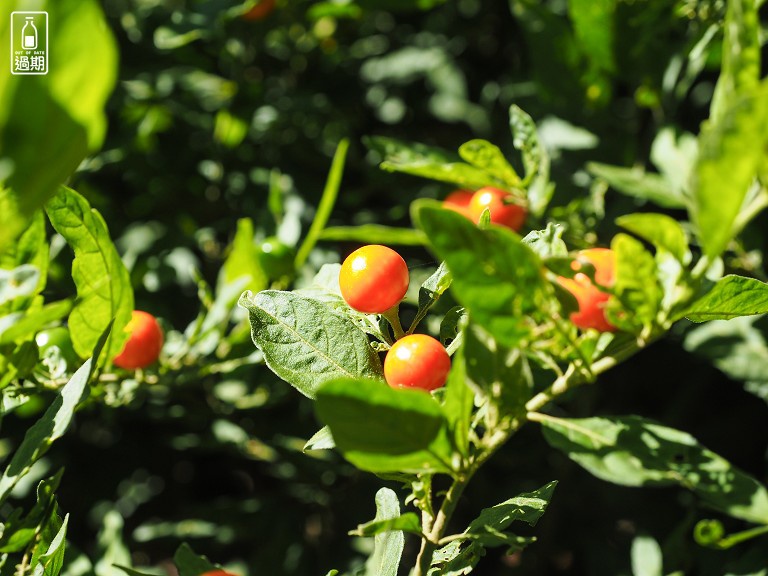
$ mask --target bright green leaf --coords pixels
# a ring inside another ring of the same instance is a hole
[[[129,322],[134,305],[130,276],[110,238],[107,226],[101,215],[80,195],[69,188],[62,187],[46,204],[46,210],[53,226],[65,239],[75,253],[72,269],[72,277],[77,288],[78,299],[69,319],[69,326],[74,348],[80,357],[87,357],[106,328],[114,320],[114,329],[110,334],[105,349],[106,360],[110,360],[120,352],[127,337],[123,329]]]
[[[726,104],[718,120],[705,123],[699,138],[699,156],[693,176],[693,201],[690,212],[705,254],[711,258],[719,256],[726,248],[737,230],[737,223],[750,187],[754,183],[765,154],[764,150],[768,139],[768,80],[753,90],[736,96]]]
[[[397,576],[401,557],[404,547],[404,536],[403,531],[397,531],[381,532],[376,534],[374,538],[374,551],[367,561],[365,568],[365,576]],[[400,517],[400,507],[396,493],[388,488],[382,488],[377,493],[375,499],[377,511],[374,522],[382,522]]]
[[[587,170],[596,177],[603,179],[614,189],[621,193],[632,197],[650,201],[662,207],[669,208],[686,208],[686,200],[681,191],[673,186],[667,178],[658,174],[645,172],[643,169],[627,168],[592,162],[587,164]]]
[[[374,224],[366,224],[358,226],[341,226],[325,228],[320,235],[320,240],[354,242],[364,244],[401,245],[408,246],[420,246],[427,243],[426,237],[421,231],[408,228],[399,228]]]
[[[313,398],[318,387],[326,380],[343,377],[381,377],[382,369],[378,356],[370,345],[367,336],[350,319],[336,313],[318,301],[296,293],[275,291],[264,291],[254,295],[247,290],[240,298],[239,305],[248,310],[253,341],[263,352],[268,366],[278,375],[308,397]]]
[[[665,250],[671,254],[681,263],[686,263],[690,258],[685,232],[680,224],[674,219],[664,214],[652,213],[636,213],[623,216],[616,219],[617,224],[643,239],[649,242],[657,248]]]
[[[685,317],[694,322],[702,322],[710,320],[726,320],[742,316],[768,313],[768,284],[755,279],[734,275],[728,275],[719,280],[709,292],[702,298],[693,303],[685,313]]]
[[[432,249],[440,259],[445,261],[453,277],[452,290],[458,302],[468,309],[473,320],[487,329],[499,341],[509,345],[515,345],[530,335],[530,328],[526,321],[526,315],[536,310],[544,294],[544,283],[541,263],[536,255],[511,231],[495,226],[482,230],[457,213],[442,208],[430,201],[418,201],[413,204],[413,219],[429,238]]]
[[[511,166],[499,148],[487,141],[479,139],[475,139],[461,145],[459,149],[459,155],[467,162],[472,165],[484,170],[493,175],[500,181],[504,182],[508,187],[513,188],[520,185],[520,179],[513,167]]]
[[[378,534],[395,531],[407,532],[419,535],[422,533],[420,519],[415,513],[411,512],[402,515],[382,520],[376,520],[360,525],[354,530],[348,533],[349,535],[363,537],[370,537]]]

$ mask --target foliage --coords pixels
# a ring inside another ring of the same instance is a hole
[[[188,576],[224,569],[236,574],[450,575],[488,573],[762,574],[768,525],[765,430],[768,286],[764,260],[768,198],[768,80],[760,77],[765,24],[757,0],[633,2],[625,0],[407,2],[391,0],[264,2],[262,17],[247,16],[260,0],[57,2],[14,1],[8,9],[50,12],[51,73],[37,78],[8,75],[0,80],[0,372],[2,439],[0,574],[47,576],[150,576],[165,564]],[[399,308],[367,315],[349,307],[339,291],[339,260],[362,243],[397,246],[410,266],[411,285]],[[382,360],[395,341],[416,331],[439,337],[453,364],[445,387],[433,392],[390,388],[383,379]],[[610,245],[618,262],[605,313],[615,333],[578,328],[568,319],[579,304],[557,279],[581,273],[595,280],[595,266],[575,259],[578,249]],[[440,204],[449,191],[501,187],[528,209],[522,234],[491,224],[488,210],[476,222]],[[166,341],[157,364],[134,372],[113,366],[135,307],[160,316]],[[0,16],[0,45],[10,45],[8,19]]]

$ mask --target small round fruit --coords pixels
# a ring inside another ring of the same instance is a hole
[[[249,21],[261,21],[268,17],[275,8],[275,0],[257,0],[254,6],[242,15],[242,19]]]
[[[576,298],[580,309],[570,315],[571,321],[578,327],[584,329],[592,328],[602,332],[615,331],[616,327],[609,323],[605,316],[605,307],[610,297],[609,294],[598,289],[586,274],[577,272],[572,279],[561,277],[557,281]],[[597,284],[608,288],[613,285],[615,276],[615,254],[612,250],[605,248],[594,248],[580,251],[577,256],[591,263],[595,269],[595,280]],[[580,270],[580,264],[576,260],[572,266],[574,270]]]
[[[144,311],[134,310],[130,320],[125,329],[130,335],[124,346],[123,350],[114,358],[113,363],[118,367],[132,370],[146,367],[156,362],[159,357],[163,343],[163,332],[154,316]]]
[[[448,195],[442,202],[443,207],[459,213],[469,218],[471,218],[469,206],[474,193],[468,190],[455,190]]]
[[[469,204],[469,213],[473,221],[477,223],[485,208],[490,209],[490,221],[495,224],[507,227],[517,232],[523,227],[527,214],[525,207],[514,202],[516,198],[511,193],[494,187],[484,187],[475,192]]]
[[[421,334],[411,334],[396,341],[387,353],[384,364],[384,372],[387,383],[392,387],[416,388],[431,391],[441,387],[445,384],[451,365],[450,357],[440,342],[430,336]]]
[[[350,307],[363,313],[384,313],[402,300],[407,290],[409,282],[409,273],[406,263],[398,253],[388,247],[380,245],[368,245],[355,250],[342,263],[339,279],[341,294]]]

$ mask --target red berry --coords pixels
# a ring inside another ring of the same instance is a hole
[[[123,350],[114,358],[113,363],[118,367],[130,370],[147,367],[158,360],[163,343],[163,332],[154,316],[144,311],[134,310],[130,320],[125,329],[130,335],[124,346]]]
[[[339,280],[341,292],[344,299],[353,309],[366,313],[381,313],[385,312],[400,302],[406,293],[409,282],[409,275],[406,263],[398,253],[388,247],[379,245],[367,245],[356,250],[346,258],[341,267]]]
[[[476,223],[486,208],[490,209],[490,221],[495,224],[507,227],[517,232],[523,227],[527,214],[526,208],[515,202],[515,196],[507,191],[492,187],[485,187],[476,191],[471,200],[469,206],[470,217]]]
[[[399,340],[391,347],[386,356],[384,364],[384,372],[387,383],[393,388],[402,387],[423,389],[429,391],[442,387],[445,383],[451,366],[451,362],[447,352],[440,342],[430,336],[421,334],[413,334],[404,337]]]
[[[609,323],[605,316],[604,309],[611,295],[598,289],[586,274],[577,272],[572,279],[561,277],[557,280],[564,288],[573,294],[579,304],[579,310],[570,315],[571,321],[578,327],[584,329],[592,328],[602,332],[615,331],[616,327]],[[578,257],[591,263],[595,269],[595,280],[598,285],[610,288],[614,284],[616,259],[613,251],[606,248],[593,248],[578,252]],[[572,266],[574,270],[580,270],[580,264],[576,260]]]
[[[472,198],[474,194],[473,192],[466,190],[455,190],[448,195],[442,202],[443,207],[459,213],[469,218],[471,218],[469,207]]]

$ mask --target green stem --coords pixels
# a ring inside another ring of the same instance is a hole
[[[406,335],[402,327],[399,315],[399,303],[380,315],[389,322],[393,330],[395,340],[398,340]]]
[[[740,532],[732,534],[721,539],[714,543],[713,547],[723,550],[734,546],[748,540],[768,533],[768,526],[760,526]]]
[[[323,193],[315,217],[303,242],[297,252],[295,260],[295,268],[299,269],[304,263],[320,237],[333,209],[339,190],[349,143],[348,139],[342,139],[339,144],[335,153]]]

